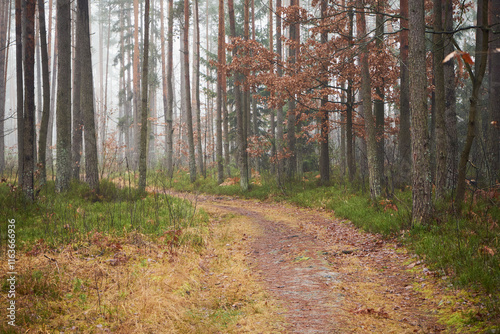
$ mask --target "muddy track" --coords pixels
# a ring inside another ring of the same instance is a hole
[[[436,323],[436,305],[416,290],[426,285],[425,268],[420,268],[400,245],[381,240],[379,236],[360,232],[348,222],[336,219],[331,212],[301,209],[287,205],[202,195],[195,199],[197,204],[209,212],[231,213],[242,217],[259,232],[252,236],[246,260],[257,278],[270,294],[285,310],[287,333],[440,333],[444,328]]]

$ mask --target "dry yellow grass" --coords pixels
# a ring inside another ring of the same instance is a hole
[[[122,333],[268,333],[280,331],[280,319],[275,304],[256,282],[243,260],[246,249],[245,238],[251,232],[237,219],[226,219],[219,217],[210,223],[207,230],[183,230],[176,247],[171,247],[162,239],[153,240],[146,236],[136,233],[129,233],[124,237],[112,239],[104,235],[91,236],[95,239],[91,246],[80,244],[70,245],[57,251],[48,251],[42,247],[34,254],[19,254],[17,265],[18,276],[16,301],[17,309],[17,329],[31,333],[47,333],[72,332],[95,333],[105,332]],[[3,320],[0,331],[5,332],[11,328]],[[2,307],[0,318],[5,319],[5,308]],[[200,236],[204,246],[200,248]]]

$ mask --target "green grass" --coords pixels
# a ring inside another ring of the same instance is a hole
[[[16,219],[16,244],[18,248],[28,247],[28,251],[37,251],[36,248],[45,246],[54,247],[58,245],[79,242],[99,243],[99,235],[121,235],[127,232],[135,231],[145,234],[156,236],[160,236],[172,230],[178,230],[199,225],[206,217],[196,213],[192,205],[187,201],[166,195],[160,194],[141,194],[134,189],[124,188],[119,188],[111,182],[105,180],[100,183],[100,192],[96,193],[90,190],[86,184],[74,182],[68,191],[56,195],[53,182],[49,182],[40,190],[37,200],[33,203],[26,202],[20,190],[14,190],[6,183],[0,183],[0,230],[2,247],[4,251],[7,231],[7,223],[9,219]],[[193,236],[194,243],[200,243],[197,237]]]

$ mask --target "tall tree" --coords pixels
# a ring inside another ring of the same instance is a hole
[[[412,0],[409,5],[409,77],[411,89],[410,94],[411,103],[410,106],[412,126],[412,150],[413,154],[412,175],[412,201],[412,223],[426,223],[430,217],[432,206],[431,196],[432,194],[430,178],[430,153],[427,114],[427,95],[426,91],[427,81],[426,73],[425,38],[424,0]]]
[[[39,138],[38,153],[40,177],[40,184],[44,184],[46,181],[46,154],[47,136],[49,119],[50,109],[50,82],[49,63],[45,19],[45,5],[43,0],[38,0],[38,7],[40,30],[40,40],[42,64],[43,97],[43,107]]]
[[[58,63],[57,86],[57,116],[56,120],[57,132],[57,150],[56,173],[56,191],[65,191],[69,186],[71,175],[71,80],[71,0],[57,0],[57,23],[58,45]]]
[[[224,2],[223,0],[219,0],[219,14],[218,37],[218,60],[219,66],[217,70],[217,89],[216,112],[216,153],[218,177],[218,184],[224,182],[223,157],[222,122],[223,97],[222,84],[224,79],[225,47],[225,37]]]
[[[320,119],[320,130],[321,134],[320,143],[320,159],[319,163],[320,167],[320,175],[321,181],[324,185],[329,182],[330,163],[329,152],[329,115],[327,107],[328,101],[328,94],[325,93],[321,98]],[[321,10],[322,25],[326,24],[325,20],[328,18],[327,5],[328,7],[327,0],[322,0],[320,4]],[[321,43],[325,45],[328,43],[328,31],[326,27],[322,27],[321,38]],[[326,90],[328,86],[328,73],[322,73],[322,85]],[[327,69],[329,65],[325,64],[323,68]]]
[[[294,176],[297,171],[297,163],[296,140],[295,128],[296,126],[296,104],[295,97],[291,96],[288,102],[287,129],[287,148],[290,154],[286,162],[287,178],[290,179]],[[293,22],[289,27],[289,38],[292,44],[288,47],[288,61],[291,65],[295,64],[297,55],[298,43],[296,43],[299,36],[298,25]],[[297,5],[297,0],[291,0],[290,5],[294,10],[298,10]]]
[[[35,16],[36,0],[27,0],[24,15],[25,19],[24,58],[24,71],[25,93],[24,118],[23,173],[23,191],[26,198],[32,201],[34,200],[34,178],[35,158],[34,154],[35,150]]]
[[[167,80],[167,105],[165,113],[166,127],[166,145],[167,173],[168,177],[173,177],[173,103],[174,99],[173,94],[173,87],[172,83],[173,79],[173,0],[169,0],[168,4],[169,8],[168,17],[167,46],[167,75],[165,79]]]
[[[276,146],[277,156],[276,167],[278,183],[280,183],[282,178],[283,170],[283,161],[282,159],[284,151],[284,147],[283,143],[284,137],[284,121],[283,108],[280,103],[276,111],[277,116],[276,119]],[[283,68],[280,64],[283,55],[282,48],[282,19],[279,12],[282,6],[281,0],[276,0],[276,40],[277,64],[277,76],[281,77],[283,72]]]
[[[385,138],[384,140],[385,133],[384,129],[385,123],[385,107],[384,103],[385,95],[384,78],[382,82],[375,87],[375,95],[373,107],[374,111],[376,131],[377,155],[376,159],[377,167],[377,171],[380,185],[383,186],[385,182],[384,172]],[[376,11],[376,50],[380,55],[383,51],[384,45],[384,13],[386,5],[386,0],[377,0]],[[386,69],[378,68],[379,73],[387,70]]]
[[[443,31],[442,16],[442,0],[434,0],[434,31],[433,40],[434,44],[433,59],[435,87],[435,107],[434,111],[436,116],[435,132],[436,142],[436,149],[435,194],[437,200],[443,197],[446,185],[447,173],[446,164],[447,166],[447,139],[446,134],[445,107],[445,92],[444,69],[443,61],[444,59],[444,43],[442,34],[437,33]]]
[[[492,27],[490,41],[490,56],[489,67],[490,79],[489,109],[488,132],[488,150],[490,158],[491,182],[500,182],[500,52],[497,51],[500,49],[500,0],[491,0],[489,9],[490,13],[490,26]]]
[[[24,95],[23,78],[23,46],[22,39],[23,35],[22,32],[23,10],[23,0],[15,0],[15,20],[16,26],[15,25],[16,40],[16,69],[17,103],[17,128],[18,150],[18,181],[20,185],[22,185],[24,172],[23,165],[23,155],[24,151],[23,147],[24,143],[24,114],[23,110],[24,106],[24,100],[23,93]]]
[[[140,67],[139,60],[140,56],[139,45],[139,0],[134,0],[134,40],[133,63],[133,132],[133,163],[134,169],[138,166],[140,141],[139,126],[139,116],[140,84],[141,86],[140,77]]]
[[[242,97],[240,84],[243,80],[240,72],[236,71],[234,75],[234,92],[237,123],[237,134],[238,156],[238,163],[240,171],[240,186],[243,191],[248,190],[248,165],[246,149],[246,144],[244,134],[244,107],[242,101]],[[234,8],[234,4],[233,0],[228,0],[228,8],[230,24],[230,31],[232,39],[237,38]],[[237,55],[237,49],[233,47],[233,60]]]
[[[203,160],[202,140],[201,123],[201,112],[200,89],[200,38],[199,15],[198,0],[194,0],[194,67],[193,72],[194,81],[193,79],[194,93],[194,99],[196,112],[197,126],[197,137],[198,165],[199,170],[201,175],[205,176],[205,170]]]
[[[149,20],[150,2],[149,0],[145,0],[144,27],[144,42],[143,53],[142,76],[142,94],[141,117],[140,140],[139,174],[139,183],[138,187],[140,191],[144,192],[146,187],[147,167],[147,157],[148,125],[148,87],[149,53]]]
[[[488,45],[489,41],[488,16],[489,0],[478,0],[477,20],[479,28],[476,33],[476,46],[475,53],[476,59],[474,71],[468,65],[469,75],[472,81],[472,91],[470,101],[469,117],[467,125],[467,132],[465,144],[459,160],[456,199],[456,204],[460,207],[464,200],[466,187],[466,177],[467,165],[469,160],[469,156],[475,136],[478,110],[479,96],[480,90],[487,66]]]
[[[190,181],[193,183],[196,179],[195,144],[194,143],[192,109],[190,91],[189,66],[189,19],[190,15],[189,0],[184,0],[184,34],[183,38],[184,54],[183,60],[185,68],[184,79],[185,97],[186,115],[187,121],[188,139],[189,161]]]
[[[81,29],[77,32],[77,36],[81,41],[81,49],[82,53],[80,58],[81,74],[81,80],[80,87],[81,91],[80,104],[81,111],[83,115],[85,154],[85,179],[91,189],[98,191],[99,187],[98,161],[97,144],[97,140],[95,124],[94,97],[94,88],[92,71],[82,69],[88,69],[92,68],[92,60],[90,36],[89,15],[89,7],[88,0],[78,0],[78,13],[77,20],[81,21],[78,25]]]
[[[350,182],[354,181],[356,171],[355,156],[355,137],[353,131],[353,117],[354,103],[353,86],[353,82],[352,78],[347,79],[346,104],[346,152],[346,156],[348,171],[348,177]],[[354,18],[354,14],[353,7],[351,4],[348,8],[349,27],[348,30],[348,42],[353,44]]]
[[[457,127],[456,104],[456,92],[454,62],[450,61],[444,64],[445,90],[445,114],[447,142],[447,168],[448,173],[447,180],[447,187],[455,189],[458,170],[458,140]],[[444,0],[444,6],[445,28],[447,32],[445,41],[444,50],[446,56],[454,51],[452,30],[453,32],[453,7],[452,0]]]
[[[83,129],[84,125],[83,120],[83,115],[81,109],[81,72],[82,68],[81,65],[82,61],[80,60],[83,50],[83,36],[84,30],[82,18],[77,8],[76,28],[76,34],[73,71],[73,117],[72,124],[73,122],[72,151],[72,178],[78,180],[80,176],[80,170],[81,154],[83,143]]]
[[[0,176],[3,172],[5,167],[5,152],[4,123],[5,115],[6,93],[6,72],[8,60],[7,54],[8,46],[8,41],[10,21],[10,9],[11,1],[5,1],[0,4],[0,79]]]
[[[400,21],[401,31],[399,36],[400,38],[400,80],[401,84],[400,93],[400,102],[399,106],[400,116],[399,141],[398,149],[400,165],[399,172],[399,186],[409,182],[411,178],[410,172],[411,170],[411,143],[410,120],[410,98],[408,58],[408,50],[409,42],[408,37],[409,33],[408,29],[409,25],[409,21],[408,0],[400,0]]]
[[[371,87],[371,83],[369,70],[368,51],[365,15],[364,0],[357,0],[357,29],[361,46],[360,56],[361,70],[361,95],[363,104],[364,120],[366,132],[366,136],[368,163],[370,190],[372,200],[374,200],[381,194],[380,176],[378,171],[377,156],[377,148],[375,122],[372,110]]]

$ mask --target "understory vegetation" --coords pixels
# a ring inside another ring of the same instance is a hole
[[[252,280],[245,268],[234,264],[236,260],[224,255],[225,244],[240,236],[236,230],[229,235],[223,217],[216,224],[212,224],[207,214],[186,200],[155,191],[140,193],[133,187],[118,185],[109,181],[101,180],[99,193],[92,191],[84,183],[74,182],[68,191],[59,194],[54,191],[54,183],[50,182],[39,189],[38,200],[32,203],[26,202],[20,190],[4,179],[0,186],[0,209],[1,257],[7,262],[7,220],[16,220],[16,328],[2,321],[0,328],[1,333],[19,333],[28,330],[35,332],[92,332],[96,331],[138,333],[169,331],[179,333],[210,333],[225,332],[236,325],[251,328],[260,322],[268,324],[280,316],[271,313],[272,305],[263,302],[269,298]],[[231,277],[233,285],[224,289],[223,293],[213,288],[222,277]],[[9,293],[8,277],[4,271],[1,288],[3,293]],[[6,320],[6,308],[2,308],[1,317]]]

